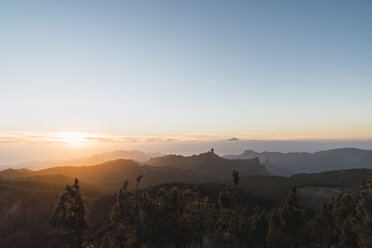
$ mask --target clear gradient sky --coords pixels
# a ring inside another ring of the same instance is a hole
[[[177,136],[236,137],[249,139],[372,139],[372,1],[197,1],[0,1],[0,132],[5,136],[14,131],[29,135],[33,132],[77,132],[135,136]]]

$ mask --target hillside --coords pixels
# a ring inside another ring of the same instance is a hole
[[[68,166],[78,166],[95,165],[103,163],[109,161],[120,159],[135,160],[133,161],[143,162],[147,161],[152,158],[162,156],[158,153],[147,153],[139,151],[133,150],[132,151],[118,150],[119,151],[107,152],[93,155],[89,157],[85,157],[65,160],[55,160],[35,161],[15,164],[13,165],[4,165],[0,166],[0,170],[2,169],[11,168],[18,169],[23,168],[35,170],[39,170],[53,167]]]
[[[106,189],[115,189],[121,186],[126,179],[133,183],[138,175],[143,175],[146,179],[145,186],[163,183],[174,182],[192,183],[211,182],[221,179],[229,178],[233,169],[239,170],[242,175],[266,175],[268,174],[263,166],[258,163],[258,159],[244,160],[228,160],[211,153],[205,153],[188,157],[172,155],[150,159],[147,163],[148,165],[143,165],[131,160],[127,160],[119,159],[92,166],[70,166],[56,167],[35,171],[24,169],[15,170],[11,169],[0,171],[0,178],[9,179],[29,178],[30,177],[50,175],[63,175],[73,178],[78,178],[82,181],[89,184]]]
[[[90,228],[85,235],[89,242],[97,242],[103,238],[103,234],[111,228],[110,215],[115,200],[114,193],[118,191],[125,179],[129,180],[133,186],[136,178],[140,173],[144,176],[141,184],[151,196],[155,196],[161,187],[170,189],[174,186],[194,188],[197,184],[202,196],[207,196],[212,202],[217,203],[219,192],[225,190],[225,184],[231,184],[231,171],[220,180],[215,177],[201,176],[198,171],[210,169],[210,164],[224,172],[226,165],[236,169],[240,166],[258,163],[258,160],[239,160],[224,164],[225,159],[220,158],[214,154],[207,153],[189,157],[177,157],[176,159],[179,163],[173,166],[165,162],[174,157],[164,156],[164,165],[160,164],[157,166],[141,165],[131,160],[116,160],[93,166],[71,167],[73,166],[51,168],[38,171],[33,171],[24,169],[16,170],[11,169],[0,171],[0,247],[52,247],[56,242],[56,232],[50,228],[50,216],[64,189],[65,184],[71,184],[77,176],[80,180],[80,186],[86,205]],[[340,188],[351,191],[354,195],[359,188],[360,181],[372,174],[372,170],[366,169],[353,169],[310,174],[299,174],[289,177],[262,175],[241,176],[237,191],[237,204],[245,205],[253,214],[258,209],[269,209],[280,204],[287,196],[292,185],[296,185],[298,202],[303,206],[314,208],[318,207],[340,193]],[[184,170],[177,166],[186,166]]]
[[[14,180],[0,180],[0,247],[22,247],[27,248],[42,247],[55,247],[57,232],[50,227],[50,218],[62,192],[64,191],[64,186],[60,183],[72,184],[74,180],[65,176],[49,176],[45,175]],[[93,241],[98,241],[103,238],[101,234],[111,227],[110,216],[112,208],[114,204],[115,197],[113,193],[103,193],[85,183],[80,182],[81,191],[83,195],[86,206],[89,223],[89,229],[85,234],[88,240]],[[274,205],[274,201],[253,196],[244,190],[238,190],[237,195],[240,203],[245,204],[252,209],[256,207],[269,208]],[[213,202],[217,202],[217,196],[220,191],[225,189],[225,185],[214,183],[207,183],[199,185],[202,196],[208,196]],[[175,186],[193,188],[195,184],[172,183],[167,184],[160,184],[148,187],[146,191],[153,196],[163,187],[170,189]],[[145,185],[148,178],[144,177],[143,181]],[[56,178],[56,183],[51,182]],[[116,193],[120,187],[115,189]]]
[[[169,182],[202,182],[206,180],[213,180],[212,178],[202,177],[199,176],[195,173],[177,168],[165,166],[166,167],[153,167],[145,165],[143,166],[132,160],[124,160],[120,159],[93,166],[73,166],[55,167],[37,171],[25,170],[24,169],[18,170],[11,169],[0,171],[0,179],[20,179],[37,177],[59,175],[63,175],[72,178],[78,178],[83,182],[90,184],[98,188],[113,190],[115,190],[121,186],[125,180],[133,183],[138,175],[142,175],[146,177],[145,186],[150,185]]]
[[[56,233],[50,226],[50,219],[52,212],[59,200],[59,198],[64,189],[66,183],[71,184],[74,180],[71,178],[56,176],[45,176],[39,177],[8,181],[0,180],[0,247],[52,247],[56,237]],[[88,213],[89,222],[92,228],[87,233],[87,235],[92,235],[104,225],[109,223],[110,212],[114,201],[114,196],[101,193],[95,189],[84,183],[81,183],[81,188],[88,209]],[[56,183],[51,182],[55,180]]]
[[[239,155],[227,155],[223,158],[232,159],[249,159],[258,157],[261,163],[270,165],[265,167],[272,175],[288,176],[300,173],[314,173],[335,170],[340,170],[358,168],[372,168],[372,150],[364,150],[352,148],[343,148],[341,149],[336,149],[311,153],[291,153],[269,152],[265,152],[259,153],[254,151],[248,150]]]
[[[368,169],[351,169],[349,170],[343,170],[309,174],[298,174],[290,177],[270,176],[251,176],[241,177],[239,184],[239,187],[245,190],[255,196],[269,199],[282,200],[286,196],[292,185],[297,185],[299,196],[299,201],[307,206],[316,207],[323,203],[327,202],[331,196],[337,195],[341,190],[349,190],[353,192],[359,189],[361,180],[366,178],[372,175],[372,170]],[[322,194],[326,191],[334,193],[326,195]],[[228,183],[227,179],[224,183]]]
[[[146,164],[159,167],[164,166],[179,168],[184,170],[196,172],[199,175],[206,177],[214,177],[218,179],[222,179],[228,177],[230,177],[232,170],[238,170],[242,176],[255,175],[269,175],[264,166],[260,164],[258,158],[229,160],[221,157],[215,154],[212,149],[212,151],[205,153],[197,155],[186,157],[179,155],[169,155],[161,157],[155,158],[150,159]]]

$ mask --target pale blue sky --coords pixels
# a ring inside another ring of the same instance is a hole
[[[0,1],[0,131],[43,131],[50,132],[67,131],[135,135],[196,135],[236,136],[249,139],[335,138],[351,139],[372,138],[372,1],[362,1],[179,1]]]

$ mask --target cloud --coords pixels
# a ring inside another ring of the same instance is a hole
[[[36,144],[57,143],[55,144],[74,143],[117,143],[140,142],[170,142],[193,141],[197,141],[208,140],[210,139],[209,135],[192,135],[170,136],[135,136],[112,134],[97,134],[91,133],[69,132],[30,132],[8,131],[0,131],[0,143],[12,144],[13,143]]]
[[[150,143],[169,142],[193,142],[197,141],[201,142],[208,141],[217,141],[229,139],[232,137],[239,137],[239,140],[245,141],[250,140],[275,140],[279,141],[288,140],[334,140],[336,137],[328,137],[308,136],[284,134],[262,133],[242,133],[231,135],[221,135],[214,133],[186,133],[182,135],[174,136],[136,136],[116,134],[103,134],[93,133],[71,132],[42,132],[0,131],[0,144],[67,144],[76,143],[83,144],[128,143],[137,143],[146,142]]]

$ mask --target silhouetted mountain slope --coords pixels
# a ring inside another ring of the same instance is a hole
[[[135,160],[133,161],[143,162],[147,161],[152,158],[162,156],[158,153],[146,153],[139,151],[134,150],[132,151],[119,150],[119,151],[110,152],[106,152],[94,155],[89,157],[72,159],[66,160],[57,160],[35,161],[29,162],[12,165],[2,166],[2,168],[12,168],[16,169],[21,168],[25,168],[35,170],[45,169],[47,168],[63,166],[79,166],[94,165],[102,163],[109,161],[120,159]]]
[[[0,179],[16,179],[29,178],[39,176],[38,181],[48,182],[59,181],[63,185],[65,181],[76,177],[85,183],[105,189],[116,189],[121,186],[125,178],[134,183],[136,177],[141,174],[146,178],[145,185],[153,185],[162,183],[177,182],[190,183],[213,182],[223,179],[230,179],[232,170],[238,170],[241,176],[251,176],[258,175],[267,176],[268,174],[264,166],[260,164],[257,158],[249,159],[237,159],[231,160],[220,157],[212,152],[208,152],[197,155],[186,157],[178,155],[169,155],[150,159],[147,163],[150,165],[142,165],[132,160],[116,160],[107,162],[93,166],[70,166],[58,167],[35,171],[24,169],[15,170],[11,169],[0,171]],[[338,168],[339,167],[350,167],[350,165],[363,164],[367,167],[372,160],[372,154],[365,150],[351,149],[339,149],[329,151],[314,153],[258,153],[251,151],[247,151],[242,155],[233,157],[239,157],[243,156],[247,157],[258,156],[265,161],[264,163],[268,169],[274,174],[286,174],[284,173],[292,174],[296,171],[314,171]],[[56,177],[54,178],[41,176],[55,176],[62,175],[68,178]],[[298,182],[304,183],[308,176],[306,176]],[[358,163],[354,162],[359,158]],[[327,181],[329,181],[329,176],[327,176]],[[266,178],[263,180],[270,180]]]
[[[284,175],[286,176],[301,173],[312,173],[333,170],[337,170],[357,168],[372,168],[372,160],[368,160],[367,156],[372,153],[372,151],[352,148],[344,148],[340,149],[337,149],[312,153],[290,153],[268,152],[257,153],[257,152],[249,150],[244,151],[244,153],[239,155],[227,155],[223,158],[234,159],[248,159],[258,157],[262,163],[268,159],[273,168],[267,167],[266,168],[269,172],[275,175]],[[277,171],[281,169],[281,173]]]
[[[351,169],[349,170],[341,170],[310,174],[298,174],[290,177],[268,176],[251,176],[241,177],[239,184],[239,186],[247,191],[251,194],[260,197],[279,200],[283,199],[287,194],[292,185],[296,185],[299,191],[300,198],[302,190],[316,188],[317,192],[307,192],[306,201],[301,203],[311,206],[317,206],[328,201],[330,196],[323,197],[323,202],[311,202],[317,200],[322,200],[316,197],[316,195],[319,191],[330,190],[334,191],[334,195],[337,195],[341,189],[354,191],[359,189],[361,180],[367,178],[372,175],[372,170],[368,169]]]
[[[25,170],[24,169],[18,170],[11,169],[0,171],[0,178],[7,179],[15,179],[30,178],[38,176],[42,176],[63,175],[72,178],[78,178],[82,181],[95,186],[105,189],[118,189],[123,183],[125,179],[133,183],[138,175],[142,175],[146,178],[145,185],[150,185],[169,182],[195,182],[216,181],[215,177],[202,176],[193,171],[183,170],[179,168],[167,166],[161,167],[154,167],[146,165],[141,165],[132,160],[122,160],[120,159],[93,166],[75,166],[55,167],[37,171]]]
[[[95,185],[108,189],[115,189],[121,186],[125,179],[133,183],[138,175],[143,175],[146,179],[145,183],[148,185],[171,182],[197,183],[198,182],[212,182],[221,179],[230,178],[231,173],[234,169],[239,171],[243,175],[266,175],[268,174],[264,167],[258,163],[258,159],[244,160],[228,160],[222,158],[210,152],[187,157],[172,155],[152,159],[147,162],[154,166],[142,165],[132,160],[123,160],[121,159],[107,162],[93,166],[70,166],[56,167],[35,171],[22,169],[18,170],[11,169],[0,171],[0,178],[6,178],[10,179],[30,177],[50,175],[63,175],[73,178],[78,178],[83,181],[94,186]]]
[[[52,214],[61,194],[64,190],[64,186],[41,182],[35,180],[51,176],[38,176],[38,177],[6,181],[0,180],[0,247],[44,248],[49,247],[58,247],[54,245],[57,237],[57,232],[50,225],[50,218]],[[92,240],[97,239],[101,230],[110,226],[110,217],[115,198],[114,194],[105,194],[90,188],[86,185],[79,185],[86,205],[89,229],[84,233],[88,239],[92,236]],[[252,209],[259,207],[260,209],[271,208],[275,201],[255,197],[241,189],[235,193],[240,202]],[[214,202],[217,202],[218,193],[225,189],[225,185],[215,183],[199,184],[201,196],[206,196]],[[145,190],[152,196],[156,195],[159,189],[163,187],[170,189],[174,186],[195,188],[193,184],[172,183],[150,186]],[[73,183],[74,179],[70,178],[69,184]],[[147,178],[144,176],[143,181],[145,182]]]
[[[6,169],[0,171],[0,179],[16,179],[29,176],[32,176],[35,172],[31,170],[25,169]]]
[[[372,152],[370,153],[369,153],[364,157],[360,160],[360,164],[361,162],[364,166],[365,167],[372,167]]]
[[[240,173],[240,175],[268,175],[268,174],[264,166],[260,164],[258,158],[248,159],[244,159],[230,160],[222,158],[215,154],[211,150],[211,152],[204,153],[197,155],[186,157],[179,155],[169,155],[161,157],[151,159],[146,163],[153,166],[168,166],[173,167],[180,168],[184,170],[196,172],[200,175],[210,177],[215,177],[221,179],[225,178],[230,177],[232,171],[237,169]]]
[[[50,227],[50,218],[53,211],[65,186],[60,184],[62,179],[65,183],[72,184],[75,180],[70,178],[66,181],[67,177],[63,176],[44,176],[8,181],[0,179],[0,247],[27,247],[31,248],[38,247],[55,247],[53,244],[56,238],[56,232]],[[86,205],[89,210],[87,213],[89,220],[89,224],[92,228],[87,231],[87,235],[93,234],[101,227],[109,223],[111,209],[115,198],[111,195],[103,194],[93,188],[90,188],[87,184],[81,183],[81,189]],[[57,179],[57,183],[48,183],[42,181],[44,180],[48,181],[50,179]]]
[[[289,175],[289,172],[286,170],[282,168],[277,167],[272,164],[268,158],[267,158],[263,164],[267,170],[267,171],[273,175],[281,176],[285,176]]]
[[[320,156],[324,155],[325,154],[329,154],[341,157],[348,160],[359,160],[363,158],[368,154],[372,152],[372,151],[353,148],[338,148],[340,149],[335,149],[324,151],[316,152],[313,154]]]
[[[225,189],[225,184],[231,184],[231,171],[225,176],[226,180],[218,180],[201,176],[191,170],[185,170],[172,166],[143,166],[131,160],[116,160],[93,166],[71,167],[57,167],[39,171],[22,170],[10,170],[0,171],[0,247],[52,247],[55,241],[56,233],[50,226],[50,216],[59,200],[65,184],[72,184],[75,176],[80,178],[80,187],[85,200],[90,227],[86,232],[86,237],[96,237],[99,230],[110,225],[110,215],[114,202],[114,194],[102,189],[111,189],[117,191],[125,179],[129,179],[133,184],[139,173],[144,175],[141,186],[152,185],[148,190],[149,194],[154,194],[163,186],[169,188],[175,185],[183,187],[184,183],[194,181],[198,183],[202,196],[208,196],[213,202],[217,202],[218,192]],[[285,199],[291,186],[295,184],[298,190],[297,196],[300,204],[312,207],[316,207],[327,201],[339,192],[340,186],[353,192],[360,187],[358,182],[372,174],[372,170],[366,169],[353,169],[310,174],[300,174],[289,177],[267,176],[262,175],[248,176],[241,176],[236,194],[239,202],[246,204],[252,209],[257,206],[261,209],[278,204]],[[210,156],[216,156],[212,154],[201,154],[196,160],[195,156],[191,161],[210,161]],[[204,181],[217,181],[217,183],[199,183]],[[200,168],[194,163],[189,163],[191,167]],[[217,156],[214,161],[218,164],[221,159]],[[187,183],[188,188],[196,185]],[[164,184],[162,182],[173,182]]]

